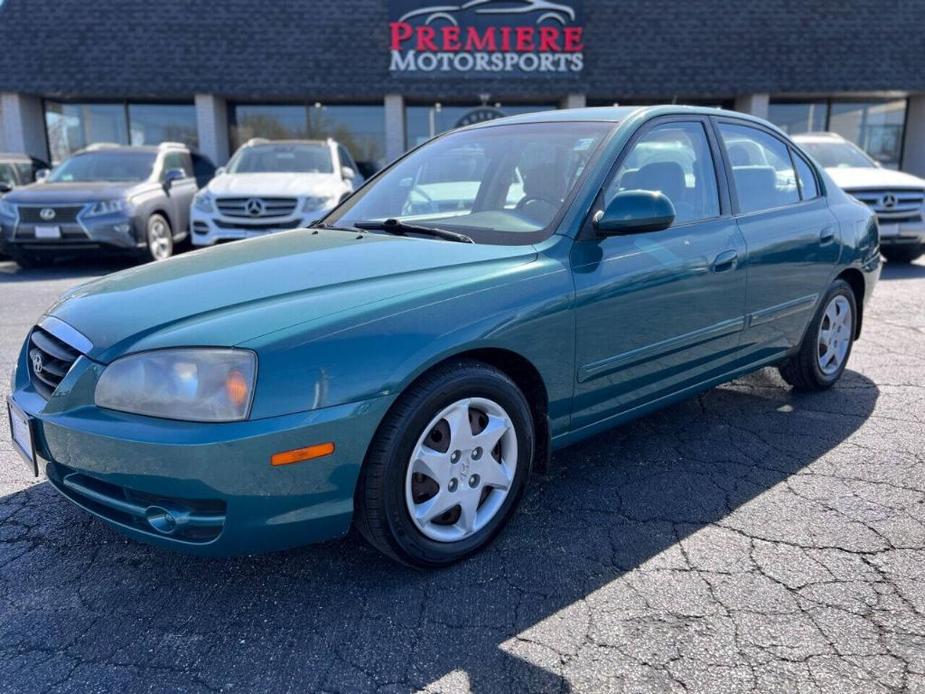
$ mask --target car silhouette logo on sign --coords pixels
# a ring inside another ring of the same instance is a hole
[[[41,219],[45,221],[49,221],[54,219],[56,215],[55,209],[51,208],[42,208],[39,214]]]
[[[264,213],[265,209],[263,201],[259,199],[249,199],[245,204],[245,211],[251,216],[255,217],[260,216]]]

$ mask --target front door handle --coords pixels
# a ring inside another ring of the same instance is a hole
[[[738,258],[738,253],[734,250],[728,250],[719,254],[714,260],[711,266],[711,272],[721,272],[733,269],[736,266]]]
[[[820,244],[826,244],[832,242],[835,238],[835,226],[828,226],[823,229],[820,233]]]

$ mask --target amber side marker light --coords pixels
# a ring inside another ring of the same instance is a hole
[[[334,454],[335,446],[333,442],[324,443],[293,450],[282,452],[275,454],[271,457],[271,465],[275,466],[279,466],[302,462]]]

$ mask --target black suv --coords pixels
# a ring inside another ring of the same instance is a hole
[[[58,255],[82,251],[112,251],[134,254],[143,260],[164,260],[173,254],[174,244],[188,236],[190,206],[193,196],[214,175],[214,167],[208,159],[177,143],[163,143],[158,146],[94,145],[71,156],[38,183],[15,189],[0,200],[0,224],[4,251],[23,267],[37,266]]]

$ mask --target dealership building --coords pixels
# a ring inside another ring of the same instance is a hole
[[[159,0],[0,0],[0,37],[4,58],[0,79],[0,151],[22,152],[55,162],[94,142],[149,144],[167,140],[187,142],[221,164],[249,138],[334,138],[346,144],[361,165],[373,169],[442,131],[480,120],[527,111],[618,104],[686,103],[734,109],[767,118],[791,134],[830,129],[858,144],[884,165],[925,175],[925,3],[900,0],[739,0],[353,0],[284,2]]]

